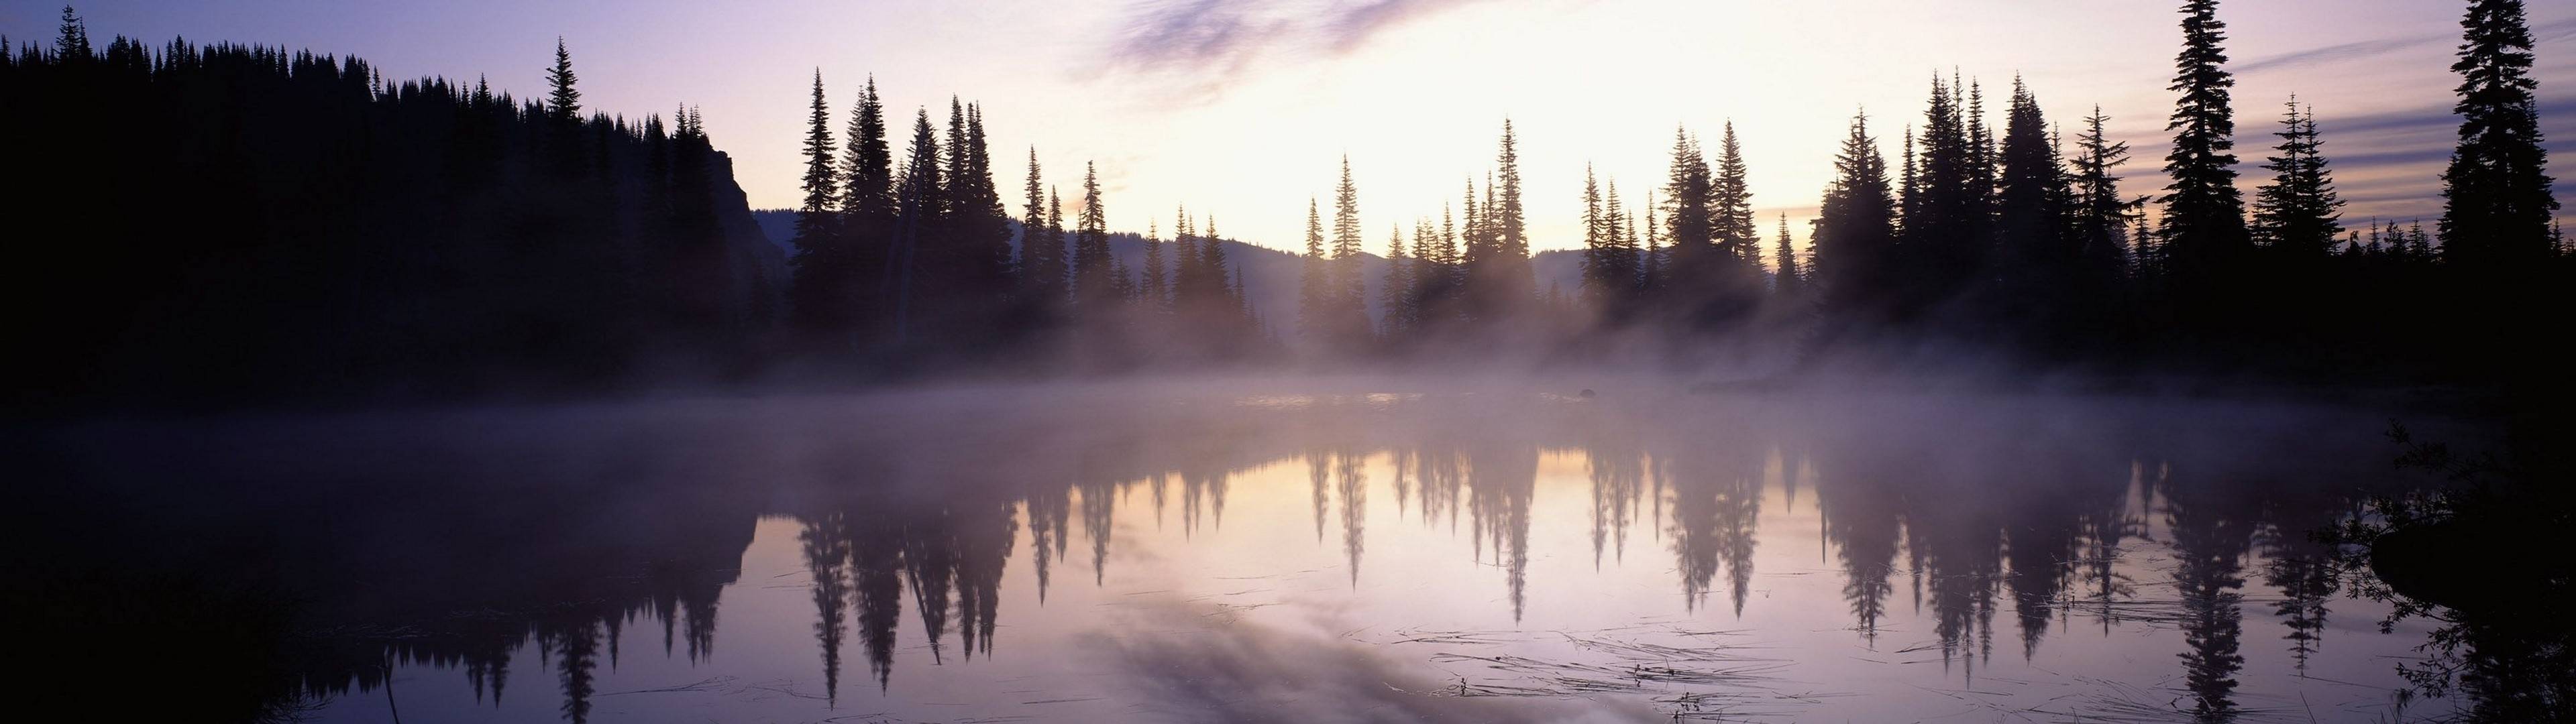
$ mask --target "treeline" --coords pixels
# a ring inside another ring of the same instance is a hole
[[[2565,276],[2569,250],[2551,220],[2557,207],[2541,169],[2528,32],[2519,1],[2472,1],[2459,57],[2461,140],[2445,182],[2440,236],[2372,224],[2368,237],[2346,227],[2314,113],[2290,98],[2251,210],[2238,189],[2229,75],[2215,0],[2191,0],[2182,7],[2184,39],[2172,87],[2179,95],[2167,127],[2174,135],[2161,196],[2124,197],[2117,173],[2129,149],[2105,138],[2099,107],[2081,123],[2071,153],[2030,92],[2016,79],[1999,141],[1984,124],[1979,87],[1935,78],[1922,126],[1905,132],[1901,165],[1892,176],[1863,117],[1854,119],[1816,226],[1812,283],[1820,295],[1824,339],[1894,331],[1990,343],[2058,359],[2097,361],[2116,356],[2166,365],[2255,366],[2328,375],[2461,370],[2454,364],[2493,364],[2502,348],[2456,338],[2540,333],[2555,315],[2537,306]]]
[[[783,270],[757,235],[725,156],[712,148],[694,107],[636,120],[584,110],[569,55],[558,45],[546,98],[528,99],[441,77],[391,83],[364,61],[269,47],[175,41],[156,47],[122,37],[94,47],[83,23],[69,8],[51,45],[0,43],[0,130],[23,182],[9,191],[19,258],[7,272],[5,314],[30,353],[8,386],[11,398],[53,405],[104,397],[156,402],[321,393],[431,395],[498,388],[583,389],[681,372],[713,376],[742,370],[776,314]]]
[[[862,87],[843,131],[836,137],[822,76],[815,74],[804,151],[806,162],[793,242],[792,318],[804,353],[910,371],[954,362],[991,363],[1031,352],[1075,354],[1071,368],[1097,370],[1154,362],[1223,362],[1249,359],[1270,345],[1217,232],[1217,220],[1177,212],[1168,242],[1156,230],[1145,235],[1144,270],[1133,270],[1113,255],[1096,170],[1087,163],[1069,227],[1061,191],[1046,182],[1036,149],[1029,149],[1020,219],[1009,218],[997,190],[981,107],[952,99],[943,133],[923,108],[916,111],[900,168],[890,149],[884,107],[873,77]],[[1051,360],[1021,371],[1063,369]]]
[[[1865,115],[1854,117],[1803,253],[1782,216],[1769,231],[1753,211],[1748,169],[1731,122],[1711,149],[1685,128],[1674,135],[1667,175],[1639,210],[1622,202],[1617,184],[1586,176],[1579,290],[1535,284],[1514,131],[1506,121],[1492,172],[1468,181],[1457,208],[1391,226],[1374,286],[1363,269],[1372,247],[1347,157],[1329,203],[1310,199],[1294,328],[1285,332],[1250,310],[1190,241],[1168,259],[1153,245],[1142,269],[1128,269],[1105,253],[1097,189],[1087,182],[1070,237],[1051,189],[1042,189],[1033,151],[1018,251],[1006,253],[975,107],[952,105],[945,156],[921,115],[907,172],[889,175],[872,83],[850,125],[850,155],[836,167],[818,80],[798,278],[844,291],[798,297],[800,314],[831,330],[871,328],[836,318],[859,309],[900,331],[907,303],[942,304],[927,288],[963,289],[1010,313],[943,327],[1020,340],[1034,331],[1130,362],[1169,358],[1170,339],[1195,340],[1203,357],[1255,340],[1331,362],[1506,350],[1556,362],[1692,352],[1726,344],[1805,356],[1972,348],[2111,371],[2242,371],[2342,378],[2477,374],[2500,350],[2480,340],[2544,330],[2572,251],[2557,230],[2533,101],[2531,38],[2519,1],[2471,1],[2458,63],[2461,140],[2444,178],[2445,210],[2435,229],[2370,220],[2367,231],[2347,225],[2314,110],[2289,98],[2261,167],[2269,176],[2248,201],[2237,185],[2233,100],[2216,1],[2185,2],[2162,192],[2122,187],[2130,148],[2110,137],[2098,105],[2068,130],[2045,114],[2036,92],[2015,77],[1996,126],[1980,81],[1935,73],[1919,121],[1904,124],[1899,162],[1890,164]],[[977,260],[971,279],[947,281],[938,262],[886,260],[910,248],[953,249]],[[968,180],[918,185],[917,202],[870,203],[913,176]],[[918,241],[893,229],[932,229]]]

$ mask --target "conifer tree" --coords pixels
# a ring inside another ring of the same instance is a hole
[[[2288,102],[2280,133],[2279,155],[2268,157],[2265,168],[2274,172],[2274,178],[2258,190],[2253,209],[2252,230],[2257,240],[2273,250],[2293,258],[2316,259],[2330,254],[2337,238],[2342,234],[2338,208],[2342,206],[2323,156],[2312,110],[2302,110],[2294,97]]]
[[[1168,283],[1162,242],[1155,222],[1149,220],[1149,228],[1143,240],[1144,248],[1143,257],[1144,269],[1141,274],[1139,290],[1150,310],[1168,310],[1171,300],[1168,294]]]
[[[1587,163],[1582,197],[1584,245],[1580,262],[1582,284],[1581,295],[1584,300],[1597,308],[1606,301],[1612,282],[1607,276],[1609,247],[1608,236],[1604,228],[1605,220],[1601,212],[1602,200],[1592,167]]]
[[[2074,247],[2059,238],[2064,214],[2056,205],[2063,178],[2042,114],[2034,97],[2017,77],[2008,107],[2005,133],[2001,146],[1994,237],[2004,295],[2000,305],[2043,312],[2063,306],[2069,301],[2067,285],[2075,282]]]
[[[1325,239],[1316,200],[1310,198],[1309,215],[1306,228],[1305,251],[1301,258],[1299,309],[1298,325],[1300,334],[1309,339],[1319,339],[1329,334],[1327,324],[1333,317],[1333,284],[1324,246]]]
[[[1784,299],[1796,299],[1801,296],[1805,279],[1793,249],[1792,240],[1785,213],[1780,215],[1774,252],[1775,264],[1775,294]]]
[[[853,239],[873,239],[881,233],[893,215],[891,152],[888,143],[882,101],[871,75],[857,100],[851,119],[846,128],[846,142],[839,172],[843,181],[842,197],[838,201],[842,226]],[[1034,152],[1032,148],[1032,169],[1034,173]]]
[[[1096,314],[1096,310],[1106,310],[1118,297],[1112,263],[1096,170],[1088,161],[1083,186],[1082,206],[1077,217],[1073,250],[1073,282],[1075,298],[1086,315]]]
[[[1605,298],[1623,304],[1632,300],[1638,287],[1641,272],[1638,242],[1635,236],[1635,221],[1623,209],[1615,178],[1607,182],[1603,200],[1602,220],[1607,251],[1602,260],[1606,267],[1601,276],[1612,284],[1605,288]]]
[[[915,126],[907,152],[905,168],[897,182],[896,195],[897,216],[893,257],[888,267],[893,305],[893,339],[898,345],[908,343],[920,296],[916,287],[924,281],[923,246],[938,229],[942,193],[939,163],[940,149],[925,109],[917,109]]]
[[[1060,236],[1060,215],[1051,217],[1048,190],[1041,186],[1041,166],[1032,147],[1029,153],[1021,236],[1019,278],[1024,294],[1044,305],[1059,305],[1069,300],[1069,271],[1066,252]]]
[[[575,85],[577,78],[573,71],[564,39],[559,36],[553,65],[548,72],[548,82],[550,91],[546,108],[547,113],[559,126],[577,124],[580,120],[580,94]],[[86,44],[84,40],[82,50],[86,53]]]
[[[1382,336],[1391,341],[1411,330],[1411,320],[1407,307],[1412,297],[1414,281],[1414,264],[1406,255],[1401,225],[1392,224],[1386,257],[1387,267],[1381,286],[1381,303],[1383,311]]]
[[[2533,42],[2521,0],[2472,0],[2461,24],[2465,36],[2452,70],[2462,76],[2454,111],[2461,119],[2457,144],[2444,176],[2445,211],[2437,225],[2444,239],[2443,254],[2449,261],[2481,268],[2526,264],[2549,255],[2552,222],[2560,205],[2552,193],[2552,179],[2544,173],[2547,159],[2535,104],[2536,79],[2532,77]]]
[[[801,185],[805,195],[797,210],[790,301],[798,323],[813,331],[836,331],[847,323],[852,311],[850,259],[840,237],[835,202],[840,193],[829,113],[818,68],[814,75],[809,116],[809,129],[802,148],[808,160]]]
[[[1828,308],[1848,319],[1866,320],[1883,312],[1897,267],[1894,210],[1884,161],[1866,130],[1866,114],[1856,115],[1835,160],[1837,176],[1826,190],[1812,237],[1815,280]]]
[[[1700,281],[1713,265],[1712,260],[1717,254],[1713,213],[1710,207],[1712,175],[1698,145],[1685,130],[1677,128],[1669,162],[1667,180],[1664,188],[1664,236],[1678,276]]]
[[[1336,343],[1350,350],[1369,336],[1370,332],[1365,312],[1365,278],[1362,271],[1362,233],[1358,215],[1356,189],[1346,156],[1342,159],[1340,181],[1336,189],[1336,211],[1333,224],[1330,266],[1332,286],[1327,289],[1331,299],[1329,307],[1334,320],[1333,337]]]
[[[2225,24],[2214,16],[2218,0],[2186,0],[2182,10],[2185,47],[2177,58],[2177,74],[2169,89],[2180,93],[2167,129],[2176,135],[2164,169],[2172,179],[2165,197],[2159,248],[2166,271],[2188,293],[2204,292],[2212,279],[2237,261],[2248,242],[2240,193],[2234,185],[2233,123],[2230,99],[2233,76],[2222,68],[2227,59],[2222,48]]]
[[[2071,181],[2075,191],[2072,230],[2083,258],[2111,264],[2114,269],[2124,267],[2133,260],[2126,238],[2128,222],[2134,217],[2138,202],[2124,199],[2117,187],[2118,177],[2112,170],[2128,161],[2128,144],[2109,140],[2104,127],[2108,119],[2097,104],[2091,116],[2084,119],[2085,127],[2077,139],[2077,155],[2069,162],[2074,168]]]
[[[1757,264],[1759,235],[1751,207],[1747,171],[1731,121],[1724,124],[1717,167],[1710,182],[1709,205],[1711,236],[1724,254],[1752,265]]]

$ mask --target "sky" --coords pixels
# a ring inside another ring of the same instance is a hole
[[[1904,126],[1919,123],[1931,77],[1956,73],[1982,81],[1995,127],[2017,75],[2069,136],[2097,104],[2135,154],[2123,190],[2137,196],[2160,188],[2179,2],[2124,0],[1773,1],[1739,0],[1055,0],[621,1],[87,0],[76,3],[94,38],[252,42],[363,56],[389,78],[482,76],[523,97],[539,95],[558,35],[570,48],[586,108],[633,117],[694,103],[757,208],[795,205],[812,74],[821,72],[838,134],[861,82],[873,73],[902,135],[918,106],[942,123],[951,96],[982,104],[1006,202],[1016,212],[1030,147],[1064,196],[1079,198],[1083,164],[1096,164],[1113,230],[1170,229],[1179,206],[1230,237],[1279,248],[1301,247],[1308,199],[1330,200],[1342,157],[1350,159],[1371,251],[1383,249],[1388,231],[1456,205],[1467,179],[1491,170],[1503,120],[1516,127],[1533,246],[1543,249],[1579,246],[1582,185],[1587,164],[1636,208],[1661,181],[1677,127],[1699,135],[1712,148],[1727,121],[1739,135],[1763,229],[1785,214],[1801,245],[1851,117],[1864,109],[1892,164]],[[2450,65],[2463,3],[2438,0],[2239,0],[2224,3],[2245,187],[2252,189],[2288,98],[2314,107],[2351,224],[2438,217],[2440,171],[2456,133]],[[2543,121],[2561,197],[2576,205],[2576,3],[2530,2]],[[51,38],[61,6],[51,0],[0,0],[0,31],[16,42]]]

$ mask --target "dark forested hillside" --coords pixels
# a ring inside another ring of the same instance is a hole
[[[8,326],[42,353],[20,356],[35,369],[8,382],[10,398],[55,402],[104,397],[157,400],[326,393],[423,394],[496,388],[558,390],[604,384],[644,372],[714,374],[730,369],[780,312],[784,259],[760,238],[726,158],[703,134],[696,109],[632,120],[582,109],[569,56],[558,51],[553,93],[541,102],[439,77],[390,83],[365,61],[269,47],[141,43],[120,37],[93,49],[79,23],[68,20],[53,47],[21,46],[0,62],[0,132],[13,148],[10,235],[21,255],[6,267]]]

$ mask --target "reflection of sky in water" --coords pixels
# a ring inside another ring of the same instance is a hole
[[[714,600],[704,653],[670,640],[654,607],[628,608],[596,645],[538,631],[506,655],[506,689],[499,702],[452,659],[400,666],[388,692],[348,691],[318,713],[328,722],[388,719],[389,702],[416,721],[553,720],[566,716],[567,656],[588,657],[590,721],[1427,720],[1462,721],[1879,720],[2168,720],[2231,712],[2242,721],[2367,719],[2387,715],[2393,658],[2408,656],[2422,632],[2377,633],[2380,605],[2329,594],[2302,530],[2332,521],[2349,503],[2326,496],[2223,489],[2184,470],[2093,456],[1965,459],[2052,441],[2046,419],[2029,440],[1990,440],[1965,455],[1902,456],[1859,433],[1820,436],[1795,445],[1602,443],[1560,448],[1427,433],[1384,445],[1311,446],[1303,453],[1088,481],[1082,469],[1009,495],[952,491],[882,496],[857,484],[794,496],[754,525],[737,574]],[[1421,398],[1239,397],[1232,406],[1294,411],[1359,403],[1383,413]],[[2052,477],[2066,482],[1970,497],[1975,475]],[[1685,430],[1665,441],[1723,438]]]

